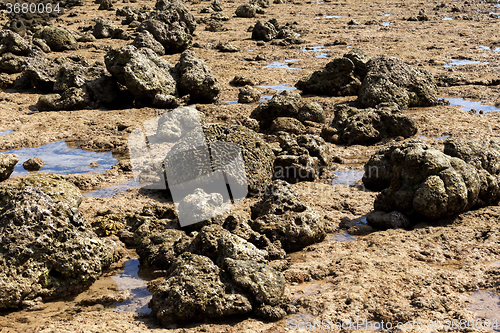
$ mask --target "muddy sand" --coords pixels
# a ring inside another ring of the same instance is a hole
[[[392,138],[369,145],[328,144],[342,163],[332,163],[330,176],[315,181],[292,184],[303,204],[313,208],[324,218],[326,235],[323,241],[287,254],[288,267],[282,272],[286,280],[286,293],[298,312],[273,322],[246,315],[161,326],[147,307],[149,296],[144,284],[161,276],[144,267],[138,269],[137,252],[122,247],[122,259],[116,263],[88,289],[76,296],[39,303],[26,309],[0,312],[0,332],[294,332],[309,322],[363,320],[371,322],[439,322],[443,331],[453,321],[474,323],[475,318],[500,319],[499,296],[500,250],[499,207],[489,206],[428,223],[424,221],[409,229],[375,230],[365,224],[364,216],[372,210],[377,192],[365,190],[360,181],[364,163]],[[236,75],[244,75],[254,82],[263,95],[271,96],[278,92],[270,86],[292,87],[304,76],[323,68],[329,61],[359,47],[371,56],[385,55],[397,57],[414,67],[425,68],[437,78],[461,74],[465,78],[461,84],[446,86],[439,84],[439,96],[457,104],[403,109],[403,114],[411,116],[418,126],[417,138],[442,152],[445,139],[500,141],[500,113],[491,110],[500,107],[500,7],[495,1],[342,1],[290,1],[271,5],[253,18],[236,17],[234,13],[244,0],[224,1],[219,2],[230,20],[224,22],[227,31],[206,32],[204,22],[198,25],[193,38],[195,54],[206,63],[221,84],[221,95],[216,103],[195,105],[209,123],[237,124],[249,116],[259,103],[237,104],[239,88],[229,84]],[[134,179],[128,163],[128,137],[136,126],[166,111],[155,107],[127,107],[41,112],[34,106],[43,93],[35,89],[22,90],[6,89],[0,91],[0,152],[40,147],[58,142],[57,150],[78,150],[75,156],[84,156],[88,152],[108,154],[82,157],[80,168],[59,170],[85,194],[79,209],[97,231],[100,217],[107,214],[135,214],[151,203],[172,208],[171,200],[158,191],[140,189],[133,185],[118,187]],[[83,6],[67,7],[46,22],[78,32],[99,18],[108,19],[135,37],[135,28],[119,24],[124,17],[116,16],[116,9],[126,6],[155,6],[155,1],[113,2],[113,10],[98,10],[99,4],[84,0]],[[275,17],[281,24],[291,23],[305,43],[283,46],[253,41],[248,28]],[[108,50],[128,44],[131,40],[105,38],[89,42],[79,42],[77,49],[48,53],[46,57],[80,55],[91,63],[102,62]],[[302,95],[303,101],[317,102],[324,107],[328,125],[333,117],[333,105],[357,98]],[[194,1],[184,3],[199,22],[211,15],[200,12],[211,3]],[[103,294],[117,300],[102,304],[85,305],[80,300],[98,298]],[[28,175],[20,169],[1,185],[16,185]],[[237,53],[222,53],[214,47],[226,41],[240,49]],[[239,210],[247,212],[258,199],[250,197],[240,204]],[[409,16],[417,16],[422,9],[428,14],[428,21],[408,21]],[[91,162],[102,158],[106,161],[99,170],[86,169]],[[53,150],[47,148],[39,157],[57,161]],[[423,328],[407,327],[398,331],[436,331],[426,324]],[[308,127],[309,134],[320,134],[323,124]],[[161,56],[172,64],[178,63],[178,54]],[[10,21],[3,6],[0,21],[2,25]],[[467,101],[478,102],[471,107],[479,112],[466,112]],[[274,135],[260,134],[266,141],[277,143]],[[113,186],[117,189],[92,193]],[[357,329],[369,329],[365,323]]]

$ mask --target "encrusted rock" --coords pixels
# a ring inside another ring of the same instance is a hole
[[[25,178],[20,184],[21,187],[26,186],[30,186],[37,187],[51,198],[55,202],[62,202],[72,207],[78,208],[82,201],[83,197],[79,189],[74,184],[67,182],[61,175],[42,173],[38,173]]]
[[[14,171],[15,167],[19,160],[17,155],[15,154],[4,154],[0,153],[0,181],[3,181],[9,178],[13,171]]]
[[[28,171],[37,171],[41,169],[45,164],[45,163],[42,159],[37,157],[34,157],[27,160],[23,163],[23,168]]]
[[[52,51],[62,51],[67,50],[74,49],[77,43],[76,39],[72,33],[66,29],[59,27],[52,26],[48,26],[37,32],[34,36],[35,38],[39,38],[45,41]]]
[[[13,31],[7,30],[2,30],[0,33],[0,54],[5,52],[9,52],[18,55],[25,55],[23,56],[30,55],[31,51],[29,43],[17,33]]]
[[[320,123],[324,123],[326,119],[326,116],[322,106],[315,102],[306,102],[305,104],[301,106],[297,115],[297,119],[301,121],[301,122],[310,121]]]
[[[109,51],[105,57],[106,68],[119,82],[127,87],[134,95],[138,99],[152,99],[158,94],[176,95],[176,82],[171,74],[172,66],[165,60],[161,58],[152,50],[148,48],[142,48],[138,49],[132,45],[127,45],[118,49]]]
[[[275,119],[274,119],[271,125],[270,131],[274,133],[277,132],[282,131],[290,133],[299,134],[300,134],[304,133],[306,129],[304,125],[298,120],[294,118],[288,117],[279,117]]]
[[[187,50],[182,53],[179,61],[176,67],[179,77],[178,83],[180,96],[189,95],[191,102],[214,103],[218,98],[221,90],[221,86],[217,79],[212,72],[204,62],[196,56],[193,50]]]
[[[402,114],[397,105],[381,105],[377,108],[358,109],[344,104],[335,107],[334,112],[335,116],[330,125],[336,132],[340,140],[349,144],[366,144],[375,142],[388,137],[396,137],[401,136],[405,138],[411,137],[417,133],[417,127],[416,123],[410,116]]]
[[[63,202],[55,202],[46,194],[37,188],[28,186],[16,192],[12,192],[7,204],[0,209],[0,278],[2,285],[0,296],[0,309],[20,307],[23,302],[35,299],[40,296],[46,299],[61,297],[80,292],[93,283],[105,267],[109,266],[113,260],[113,249],[98,238],[81,213]]]
[[[148,48],[152,49],[157,55],[161,56],[165,54],[165,49],[161,43],[159,43],[149,31],[146,30],[142,32],[137,34],[136,38],[134,40],[131,44],[137,48],[147,47]]]
[[[261,97],[261,92],[257,89],[247,85],[246,87],[240,88],[238,96],[238,103],[251,103],[259,101]]]
[[[97,19],[95,24],[93,28],[93,35],[98,39],[107,38],[111,38],[115,32],[115,31],[119,28],[110,21],[106,19],[98,18],[100,19]]]
[[[237,314],[245,314],[252,311],[252,306],[249,300],[243,294],[236,291],[227,294],[228,287],[221,280],[219,268],[207,257],[186,252],[181,255],[172,266],[166,279],[155,290],[149,305],[160,323],[164,325],[180,320],[194,320],[199,321],[208,318],[214,318]]]
[[[248,18],[252,18],[255,17],[257,10],[257,6],[250,4],[243,4],[236,8],[235,15],[238,17]]]
[[[279,117],[288,117],[295,118],[298,114],[301,103],[301,96],[297,92],[285,90],[273,96],[271,100],[260,104],[257,108],[252,111],[251,117],[259,121],[262,128],[267,128],[271,125],[273,120]]]
[[[252,39],[257,40],[269,41],[273,39],[277,36],[278,32],[276,27],[273,23],[269,21],[264,23],[259,20],[258,20],[254,27],[252,31]]]
[[[367,74],[359,90],[359,102],[364,107],[374,107],[382,103],[397,103],[401,108],[412,107],[422,107],[436,105],[438,100],[437,93],[437,87],[431,73],[424,69],[411,67],[398,58],[386,56],[380,56],[370,60],[367,65]]]

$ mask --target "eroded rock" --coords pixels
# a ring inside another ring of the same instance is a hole
[[[14,171],[15,167],[19,160],[18,156],[15,154],[1,154],[0,152],[0,181],[3,181],[9,178],[13,171]]]

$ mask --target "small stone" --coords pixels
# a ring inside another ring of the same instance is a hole
[[[42,159],[37,157],[34,157],[27,160],[23,163],[23,168],[28,171],[37,171],[41,169],[45,164],[45,163]]]

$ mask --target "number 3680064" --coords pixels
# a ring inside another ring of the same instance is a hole
[[[52,3],[17,2],[14,3],[9,2],[5,2],[5,9],[7,14],[13,13],[17,14],[24,13],[39,14],[48,13],[46,14],[55,13],[59,13],[60,11],[59,7],[59,3],[52,4]]]

